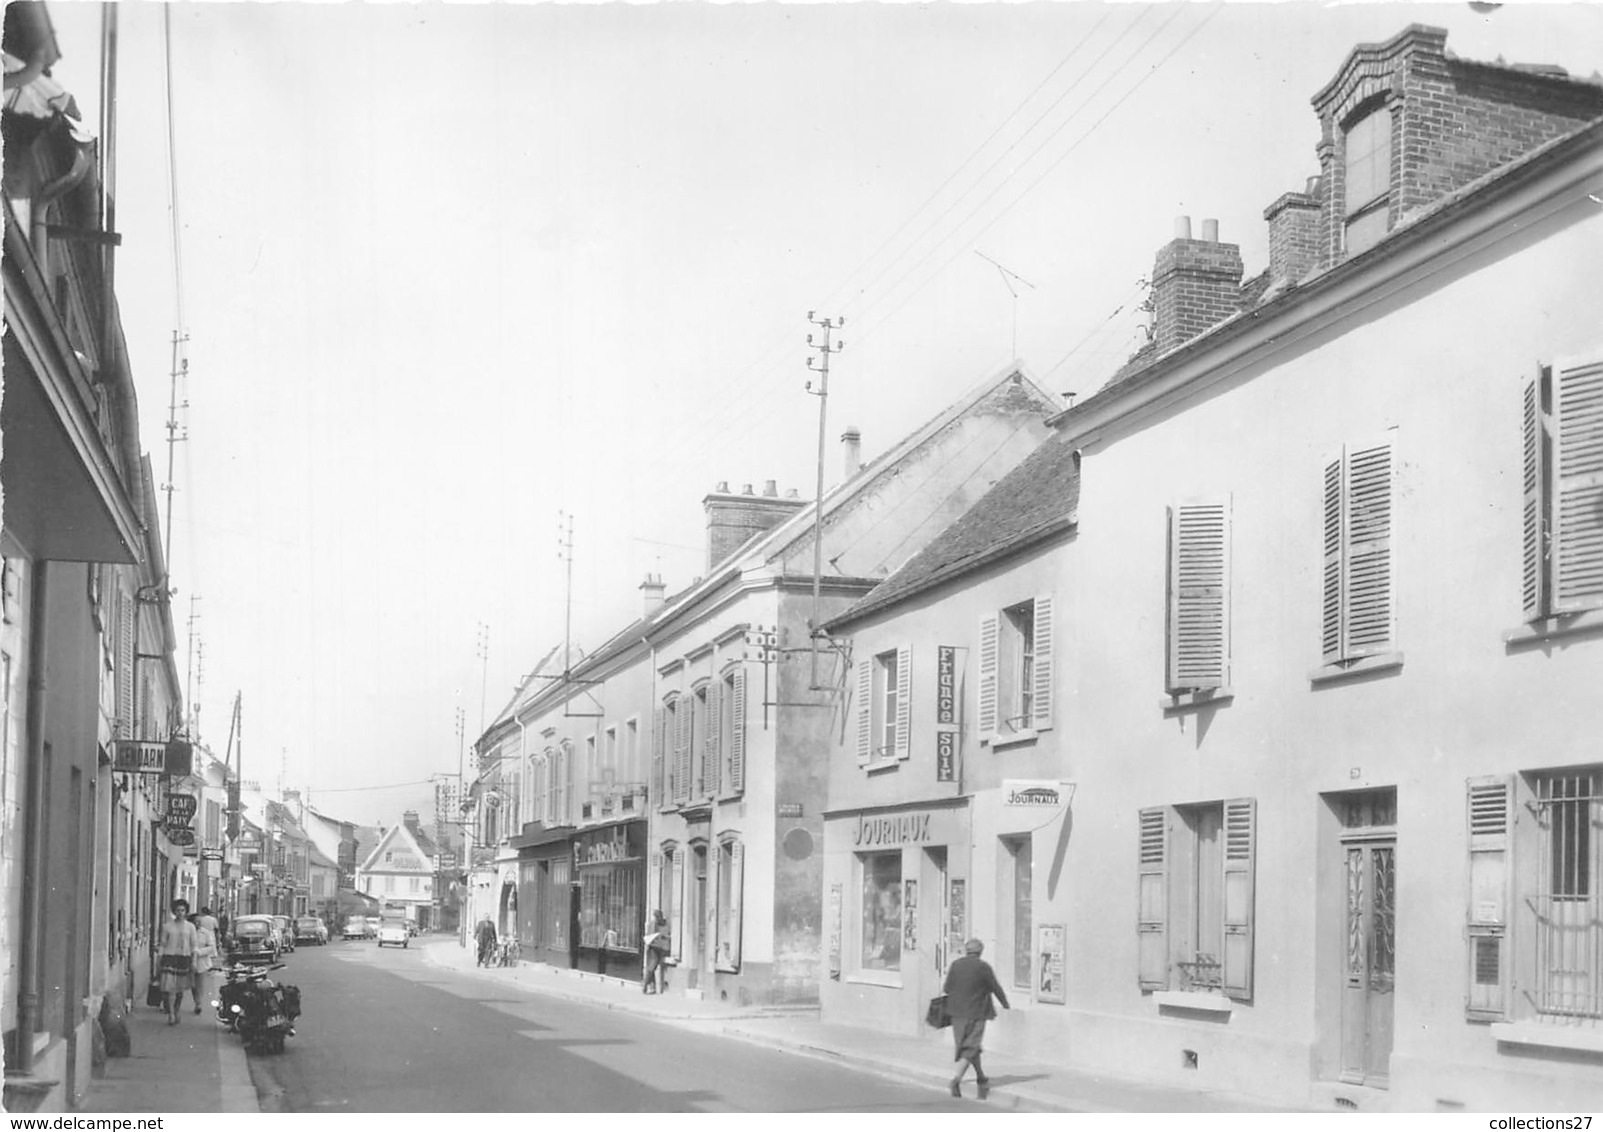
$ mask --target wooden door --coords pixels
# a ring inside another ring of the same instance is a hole
[[[1396,841],[1389,839],[1349,840],[1343,844],[1345,957],[1342,996],[1341,1080],[1384,1088],[1389,1082],[1389,1062],[1393,1041],[1393,1018],[1395,997]]]

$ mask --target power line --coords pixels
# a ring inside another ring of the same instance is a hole
[[[397,789],[415,786],[432,784],[433,779],[425,779],[416,781],[393,784],[344,788],[316,788],[316,794],[358,792],[365,792]]]

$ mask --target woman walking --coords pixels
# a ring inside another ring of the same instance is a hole
[[[642,986],[643,993],[649,994],[665,992],[667,988],[667,973],[665,961],[670,949],[667,920],[660,910],[654,910],[644,938],[644,976]]]
[[[194,1014],[200,1014],[206,994],[206,980],[216,965],[219,953],[218,936],[218,923],[208,907],[203,907],[201,911],[193,920],[196,936],[193,982]]]
[[[169,1026],[178,1024],[183,993],[185,989],[193,989],[193,968],[196,945],[196,929],[188,920],[189,904],[179,898],[171,903],[172,918],[164,924],[161,932],[158,962],[160,986]]]
[[[979,1099],[983,1100],[988,1096],[989,1081],[981,1065],[982,1043],[987,1020],[996,1017],[992,997],[999,1001],[1004,1009],[1010,1009],[1009,1002],[990,965],[980,958],[984,944],[975,937],[967,941],[963,957],[953,962],[948,971],[944,986],[955,1045],[954,1060],[959,1063],[957,1073],[949,1084],[952,1096],[961,1097],[961,1082],[969,1066],[974,1069]]]

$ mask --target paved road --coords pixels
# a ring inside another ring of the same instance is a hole
[[[298,949],[280,974],[302,988],[304,1015],[284,1054],[250,1056],[251,1073],[266,1112],[536,1112],[540,1111],[687,1112],[774,1111],[981,1111],[974,1101],[958,1101],[924,1084],[904,1084],[823,1061],[533,992],[428,964],[417,949],[379,948],[371,942],[353,941]]]

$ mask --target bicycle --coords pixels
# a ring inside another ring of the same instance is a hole
[[[508,939],[502,943],[497,958],[498,965],[502,967],[512,967],[517,966],[521,958],[519,941],[514,937]]]

